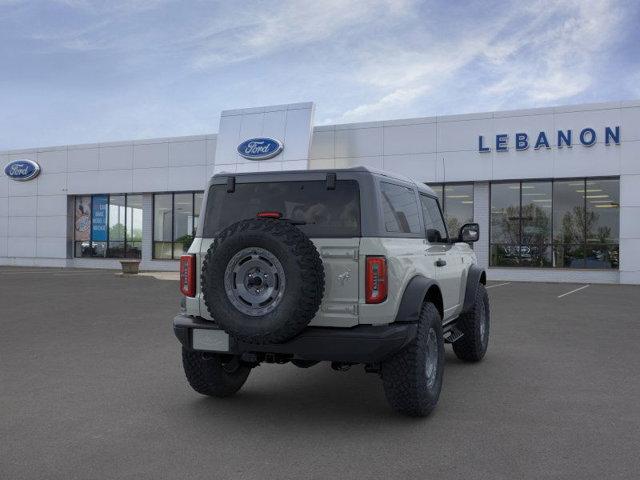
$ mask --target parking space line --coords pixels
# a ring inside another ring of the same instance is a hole
[[[503,283],[490,285],[484,288],[488,289],[502,286],[511,284],[511,282],[505,282]]]
[[[575,293],[586,288],[590,286],[589,284],[583,286],[573,290],[560,295],[556,298],[561,298],[568,295]]]

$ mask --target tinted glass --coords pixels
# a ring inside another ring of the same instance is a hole
[[[240,220],[255,218],[259,212],[272,211],[280,212],[283,217],[301,223],[297,226],[310,237],[352,237],[360,235],[360,211],[359,192],[357,182],[349,180],[338,180],[335,190],[327,190],[325,181],[286,182],[270,183],[237,183],[234,192],[228,193],[226,185],[215,185],[211,187],[207,202],[204,229],[204,237],[214,237],[219,231]]]
[[[418,206],[414,190],[410,188],[385,182],[381,182],[381,188],[382,202],[385,226],[386,232],[407,233],[420,233],[420,226],[418,214]]]
[[[108,221],[109,232],[108,243],[108,250],[107,255],[111,257],[120,257],[124,256],[125,226],[126,222],[125,195],[110,195],[109,198]]]
[[[447,233],[441,212],[436,199],[424,195],[420,195],[421,204],[424,218],[427,238],[429,242],[444,242],[447,238]]]
[[[142,240],[142,233],[143,225],[142,221],[143,215],[143,202],[142,195],[127,195],[126,201],[127,203],[127,215],[126,230],[127,236],[126,255],[130,258],[141,258]]]
[[[444,213],[447,224],[448,230],[452,235],[457,235],[460,229],[464,224],[473,222],[474,215],[473,214],[474,203],[473,184],[458,184],[454,185],[444,185]]]
[[[171,241],[172,231],[172,194],[158,194],[154,196],[154,241]]]
[[[198,228],[199,219],[202,207],[203,198],[204,194],[200,192],[201,193],[195,193],[194,196],[194,231]]]
[[[568,181],[555,181],[553,187],[553,221],[554,243],[563,244],[580,244],[584,243],[585,237],[585,200],[584,196],[585,184],[585,180],[570,180]]]
[[[549,180],[545,182],[523,182],[521,186],[521,246],[520,265],[542,267],[551,265],[552,217],[552,184]]]
[[[491,185],[491,243],[498,243],[519,246],[520,215],[520,187],[519,183],[495,183]]]
[[[619,180],[607,180],[587,180],[585,193],[586,201],[587,220],[586,224],[587,230],[586,242],[590,244],[617,244],[619,241],[619,212],[620,208],[619,193]]]

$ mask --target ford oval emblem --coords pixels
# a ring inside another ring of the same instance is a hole
[[[39,164],[31,160],[25,159],[15,160],[6,165],[4,171],[7,176],[13,180],[18,181],[27,181],[37,177],[41,170]]]
[[[263,160],[275,157],[283,150],[283,144],[278,140],[270,138],[252,138],[241,143],[237,148],[238,153],[244,158],[252,160]]]

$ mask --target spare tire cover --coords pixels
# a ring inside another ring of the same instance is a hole
[[[229,334],[241,341],[255,344],[280,343],[292,338],[303,330],[315,315],[321,303],[324,291],[324,269],[319,253],[312,242],[300,229],[284,220],[262,218],[239,221],[219,233],[205,255],[201,277],[202,294],[207,308],[214,321]]]

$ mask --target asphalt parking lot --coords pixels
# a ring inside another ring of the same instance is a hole
[[[332,371],[326,363],[303,371],[291,365],[264,365],[254,370],[238,396],[222,400],[201,397],[188,388],[181,369],[178,343],[173,336],[171,321],[179,300],[176,282],[147,277],[123,277],[109,271],[68,270],[0,267],[0,478],[93,479],[272,478],[319,479],[458,478],[491,479],[541,478],[610,479],[638,478],[640,471],[640,287],[592,285],[564,296],[583,285],[492,282],[489,292],[492,306],[492,337],[486,361],[475,365],[461,364],[448,348],[443,391],[434,415],[420,420],[399,417],[387,405],[379,378],[356,367],[345,373]]]

